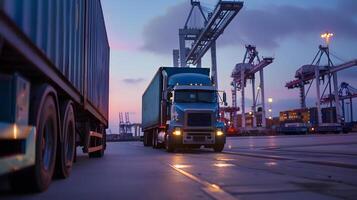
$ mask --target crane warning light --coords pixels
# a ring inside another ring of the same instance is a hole
[[[329,32],[327,32],[322,34],[321,33],[321,38],[325,40],[326,44],[328,45],[330,41],[330,37],[331,39],[333,35],[334,37],[334,34]]]

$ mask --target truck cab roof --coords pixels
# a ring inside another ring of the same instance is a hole
[[[211,80],[210,80],[209,76],[203,74],[191,73],[185,73],[183,74],[176,74],[169,77],[168,84],[169,87],[173,87],[176,85],[193,85],[208,86],[212,86]]]

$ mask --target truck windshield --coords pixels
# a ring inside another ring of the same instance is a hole
[[[213,91],[208,91],[200,90],[202,91],[192,90],[178,90],[180,91],[175,91],[175,102],[182,103],[193,103],[197,102],[204,103],[215,103],[216,101],[216,93]]]

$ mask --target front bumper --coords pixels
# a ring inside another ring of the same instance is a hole
[[[0,122],[0,144],[2,144],[0,150],[0,175],[16,171],[30,166],[35,164],[35,155],[36,131],[35,127],[31,126],[26,126],[14,124]]]
[[[180,136],[172,135],[171,139],[173,143],[177,146],[195,146],[200,145],[211,146],[217,144],[225,144],[226,139],[226,135],[216,136],[216,132],[212,130],[189,130],[185,129],[187,130],[183,130],[183,132]]]

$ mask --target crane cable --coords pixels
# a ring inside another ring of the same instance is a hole
[[[330,55],[331,55],[335,58],[342,62],[346,62],[347,59],[344,59],[338,56],[333,52],[330,50]]]

